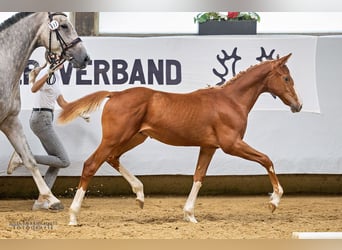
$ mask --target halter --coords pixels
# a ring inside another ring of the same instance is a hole
[[[58,21],[54,20],[53,17],[57,15],[62,15],[66,17],[67,17],[67,15],[61,12],[50,13],[49,11],[49,29],[50,27],[49,40],[48,59],[51,64],[54,65],[59,65],[63,63],[66,59],[70,60],[73,58],[66,58],[66,51],[74,46],[78,43],[82,41],[80,37],[78,37],[72,41],[70,42],[72,43],[67,44],[62,37],[59,31],[58,32],[59,25]],[[55,54],[51,50],[51,42],[52,32],[55,32],[56,34],[57,41],[59,42],[62,49],[61,56],[59,57],[63,59],[59,61],[54,58],[56,58]]]

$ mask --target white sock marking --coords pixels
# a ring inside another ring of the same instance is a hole
[[[119,169],[119,171],[126,180],[128,181],[132,188],[132,191],[137,195],[137,199],[143,202],[144,200],[143,185],[140,180],[130,173],[120,164]]]
[[[184,219],[191,222],[197,223],[197,221],[194,216],[194,210],[195,204],[197,197],[199,191],[202,185],[203,184],[199,181],[195,182],[194,182],[190,193],[183,209],[185,218]]]
[[[81,188],[78,189],[72,203],[70,207],[69,214],[70,212],[70,220],[69,225],[77,225],[77,214],[79,213],[81,206],[83,200],[86,192]]]

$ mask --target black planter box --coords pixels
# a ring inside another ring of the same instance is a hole
[[[256,33],[256,20],[240,20],[220,21],[211,20],[204,23],[199,23],[199,35],[255,35]]]

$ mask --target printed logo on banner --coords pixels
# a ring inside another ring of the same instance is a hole
[[[92,65],[94,73],[92,79],[84,79],[85,74],[86,75],[90,73],[85,70],[76,70],[76,85],[100,85],[100,80],[105,85],[121,85],[125,84],[134,85],[179,85],[182,81],[182,65],[180,61],[173,59],[148,59],[144,61],[140,59],[136,59],[131,63],[130,63],[123,59],[114,59],[111,61],[95,59],[91,61],[89,65]],[[216,58],[222,69],[213,68],[212,73],[220,79],[215,85],[221,85],[236,75],[236,64],[243,58],[238,55],[238,49],[236,46],[230,54],[226,50],[222,49],[221,54],[217,54]],[[71,64],[69,62],[64,68],[60,70],[62,79],[64,85],[69,85],[73,71]],[[28,85],[28,73],[39,64],[34,60],[29,60],[28,64],[25,70],[23,78],[19,84]],[[260,47],[261,55],[255,58],[260,62],[264,60],[268,60],[273,59],[274,49],[267,53],[264,47]],[[229,68],[227,65],[229,61],[231,63]]]
[[[217,59],[219,63],[223,68],[222,74],[216,69],[215,68],[211,71],[221,80],[215,85],[220,85],[224,84],[227,80],[236,75],[236,63],[243,58],[237,54],[238,47],[235,47],[230,56],[225,50],[221,50],[221,51],[223,55],[221,58],[220,54],[217,55]],[[274,59],[273,56],[275,49],[272,49],[269,54],[267,54],[265,48],[261,46],[261,54],[259,57],[255,57],[257,61],[261,62],[265,60],[270,60]],[[232,60],[231,67],[231,71],[226,64],[226,63],[231,60]]]
[[[140,59],[135,59],[131,65],[125,59],[114,59],[110,62],[105,60],[92,60],[89,65],[93,65],[93,79],[85,79],[82,77],[88,74],[87,69],[83,70],[76,70],[76,85],[99,85],[101,79],[105,85],[117,85],[128,84],[132,85],[136,84],[149,85],[177,85],[181,83],[182,79],[182,69],[180,61],[173,59],[149,59],[144,62]],[[64,85],[69,85],[73,69],[71,64],[68,63],[60,70],[62,79]],[[29,60],[28,64],[24,71],[23,84],[28,86],[28,73],[39,63],[34,60]]]
[[[261,56],[256,58],[256,60],[260,62],[266,60],[271,60],[276,59],[273,56],[273,55],[275,51],[275,49],[272,49],[269,54],[266,54],[266,52],[264,48],[262,46],[261,48]]]
[[[110,62],[106,60],[100,60],[92,60],[89,65],[93,65],[93,79],[84,79],[84,75],[88,74],[86,70],[76,70],[76,85],[100,85],[100,80],[106,85],[120,85],[127,84],[132,85],[136,84],[143,85],[179,85],[182,81],[182,65],[180,61],[173,59],[148,59],[144,62],[140,59],[135,59],[130,65],[125,59],[114,59]],[[228,80],[236,75],[236,64],[243,58],[238,55],[238,49],[236,46],[230,54],[226,50],[222,49],[221,54],[217,54],[216,58],[221,67],[220,69],[214,68],[212,70],[213,74],[219,78],[219,82],[215,85],[222,85]],[[60,70],[62,79],[64,85],[69,85],[73,69],[69,62],[61,71]],[[28,85],[28,73],[39,64],[34,60],[29,60],[28,64],[25,70],[23,78],[19,84]],[[258,61],[269,60],[274,59],[275,48],[268,53],[267,53],[264,47],[260,47],[261,55],[255,58]],[[229,68],[227,65],[229,61],[231,63]]]

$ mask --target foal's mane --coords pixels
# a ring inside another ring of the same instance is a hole
[[[268,61],[264,61],[259,63],[255,65],[250,66],[247,70],[241,71],[236,75],[232,78],[227,81],[223,84],[218,87],[222,87],[221,88],[231,84],[236,80],[240,78],[247,73],[256,68],[265,64],[267,64],[273,61],[274,60],[266,60]]]
[[[1,32],[7,28],[14,24],[23,18],[28,16],[34,13],[35,12],[18,12],[11,17],[6,20],[0,24],[0,32]]]

